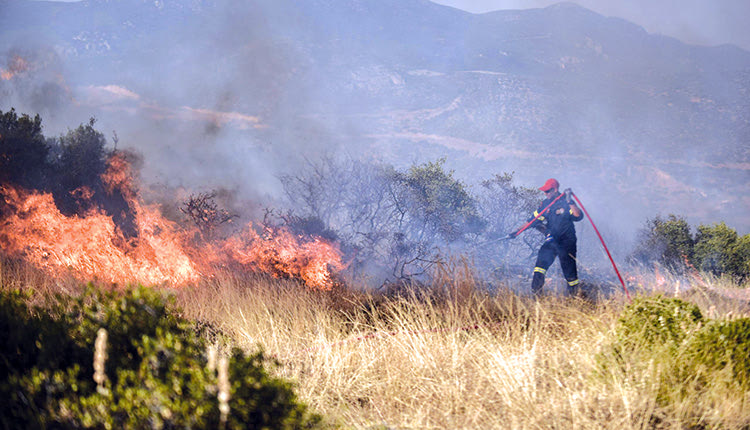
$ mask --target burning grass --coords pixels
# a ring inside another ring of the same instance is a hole
[[[101,176],[103,188],[98,194],[87,187],[79,187],[73,194],[79,206],[87,209],[71,215],[64,214],[58,206],[52,193],[27,189],[8,183],[0,185],[0,248],[6,256],[23,259],[54,276],[73,274],[83,280],[93,279],[122,284],[139,282],[177,286],[195,283],[201,278],[213,276],[219,268],[230,267],[282,277],[300,279],[313,288],[328,289],[333,286],[332,271],[344,268],[337,246],[317,237],[301,237],[281,227],[257,227],[250,223],[238,234],[222,240],[196,242],[194,229],[180,225],[164,217],[157,206],[144,204],[137,194],[130,165],[120,153],[115,152],[108,160],[108,167]],[[98,201],[120,201],[118,211],[113,213]]]
[[[344,267],[337,247],[318,237],[302,237],[282,228],[258,228],[250,224],[240,234],[224,239],[195,244],[195,233],[163,217],[156,208],[141,204],[127,174],[127,164],[113,157],[104,178],[104,193],[121,195],[133,221],[133,234],[126,234],[114,215],[92,203],[84,214],[63,215],[51,194],[4,185],[0,231],[0,284],[4,290],[19,288],[37,291],[31,300],[42,304],[56,293],[77,294],[81,280],[95,279],[105,289],[135,281],[158,286],[176,296],[179,316],[198,322],[211,342],[240,347],[250,354],[260,347],[283,365],[274,371],[277,377],[296,381],[299,397],[334,426],[361,428],[384,427],[446,428],[544,428],[750,427],[747,385],[736,385],[737,356],[703,355],[694,345],[714,346],[714,336],[723,336],[741,344],[749,337],[742,319],[748,317],[747,302],[725,295],[726,286],[706,277],[679,278],[664,272],[636,273],[631,281],[644,294],[664,293],[695,302],[714,323],[711,332],[692,342],[692,332],[684,332],[686,341],[668,350],[634,340],[635,349],[624,355],[613,343],[627,302],[620,294],[594,303],[576,298],[545,297],[537,301],[511,293],[511,289],[495,284],[494,293],[484,290],[467,265],[438,265],[429,285],[409,285],[383,293],[366,293],[336,282],[331,271]],[[77,198],[91,199],[92,190],[78,190]]]

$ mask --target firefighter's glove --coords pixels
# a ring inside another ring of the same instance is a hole
[[[573,196],[572,198],[573,193],[571,189],[572,188],[568,188],[564,190],[565,198],[566,202],[571,203],[573,202]]]

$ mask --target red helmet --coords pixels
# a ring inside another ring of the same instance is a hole
[[[559,183],[556,179],[552,178],[550,178],[545,182],[543,186],[538,189],[542,191],[547,191],[554,188],[556,189],[559,188]]]

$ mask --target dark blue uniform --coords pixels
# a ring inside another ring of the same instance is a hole
[[[579,285],[576,263],[577,240],[574,223],[583,219],[583,213],[578,216],[574,216],[569,204],[563,196],[556,202],[541,216],[531,225],[546,234],[545,240],[538,253],[532,283],[532,290],[534,294],[539,294],[544,284],[547,270],[551,265],[556,257],[559,257],[561,267],[568,284],[568,288],[571,292]],[[534,218],[560,194],[556,193],[544,200],[534,214]]]

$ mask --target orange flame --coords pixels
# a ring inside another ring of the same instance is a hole
[[[231,260],[256,271],[273,274],[274,276],[300,278],[308,284],[323,289],[330,289],[332,285],[331,274],[328,268],[329,265],[340,271],[344,266],[340,261],[341,255],[337,248],[319,238],[301,244],[299,238],[284,229],[266,229],[266,237],[262,238],[252,227],[249,223],[245,230],[238,236],[230,238],[223,244],[222,249]]]
[[[112,282],[138,281],[152,284],[166,282],[178,284],[197,280],[198,274],[195,266],[184,252],[173,242],[163,237],[175,228],[165,220],[161,220],[158,234],[156,228],[142,228],[138,244],[128,243],[118,231],[111,217],[96,209],[81,217],[76,216],[68,217],[59,212],[50,193],[29,192],[5,185],[1,190],[5,198],[5,203],[14,211],[0,223],[0,244],[5,252],[23,257],[35,265],[57,275],[71,271],[88,278],[101,279]],[[144,209],[141,218],[147,218],[153,213]]]
[[[314,288],[329,289],[333,286],[330,269],[342,270],[341,254],[337,247],[318,238],[306,240],[284,229],[267,229],[262,238],[249,223],[242,233],[217,244],[191,245],[190,238],[194,232],[180,227],[160,214],[158,206],[148,206],[141,203],[133,186],[130,164],[116,153],[109,161],[109,166],[102,178],[108,193],[118,192],[125,198],[134,214],[137,234],[134,238],[126,238],[109,215],[100,209],[94,209],[81,216],[65,216],[58,209],[51,194],[37,191],[27,191],[11,185],[0,185],[0,191],[9,213],[0,222],[0,246],[6,254],[23,258],[54,275],[72,272],[80,277],[98,279],[116,283],[138,282],[150,284],[169,284],[177,286],[197,281],[203,275],[211,275],[216,266],[237,265],[247,270],[268,273],[274,276],[299,279]],[[76,198],[89,199],[93,196],[91,190],[83,188],[75,191]]]
[[[13,78],[18,74],[27,71],[30,67],[28,61],[18,55],[14,55],[9,62],[8,66],[8,70],[0,68],[0,79],[5,80],[9,80]]]

